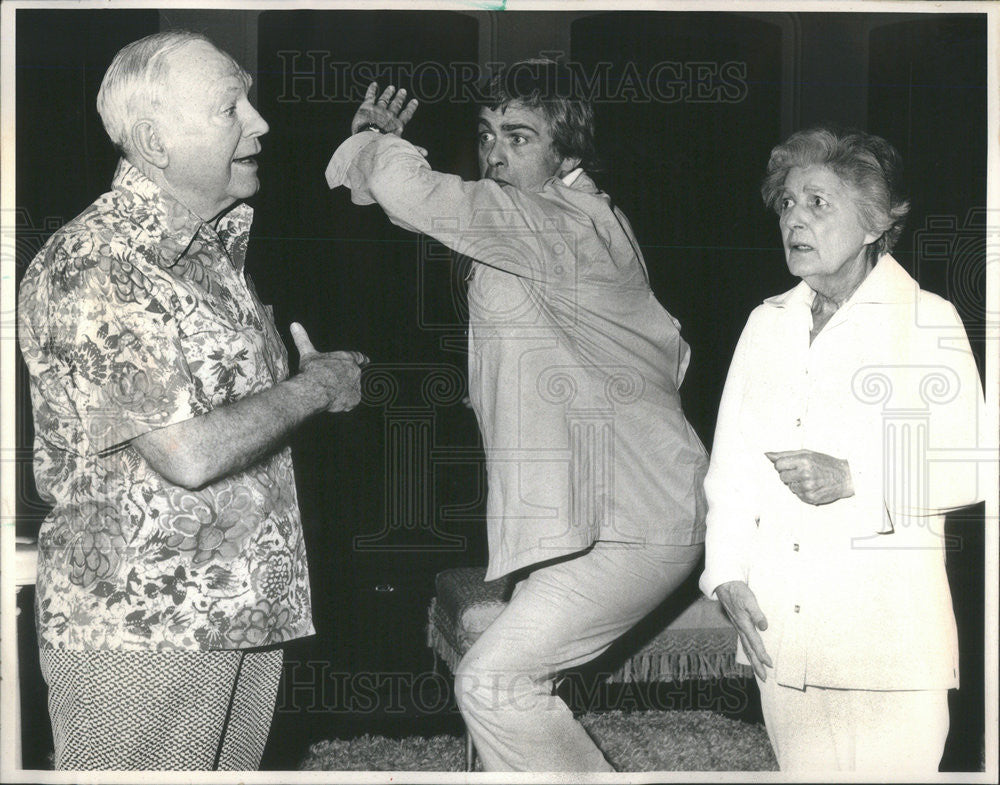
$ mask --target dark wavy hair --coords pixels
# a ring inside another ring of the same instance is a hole
[[[483,106],[494,111],[503,111],[513,102],[542,112],[549,124],[556,152],[562,157],[579,158],[584,168],[592,171],[600,167],[596,152],[593,108],[588,96],[584,96],[571,70],[564,65],[548,59],[530,59],[511,64],[492,77],[488,83]]]
[[[873,265],[882,254],[890,252],[901,235],[910,205],[903,192],[902,175],[902,160],[897,150],[883,138],[855,129],[838,129],[831,126],[819,126],[797,132],[772,149],[761,191],[766,206],[780,213],[781,195],[786,177],[791,168],[821,165],[828,168],[853,190],[862,223],[866,229],[881,236],[867,248],[868,259]]]

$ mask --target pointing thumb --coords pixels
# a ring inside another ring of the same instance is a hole
[[[301,359],[309,355],[317,353],[310,340],[304,327],[300,323],[294,322],[290,326],[290,331],[297,350]]]

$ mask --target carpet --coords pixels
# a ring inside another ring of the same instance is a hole
[[[579,719],[617,771],[775,771],[777,767],[764,726],[730,719],[711,711],[610,711],[585,714]],[[313,744],[300,770],[391,771],[462,771],[464,766],[464,742],[459,736],[441,735],[430,737],[411,736],[397,739],[368,734],[349,740],[330,740]]]

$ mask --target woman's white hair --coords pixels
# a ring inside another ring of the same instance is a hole
[[[111,140],[122,153],[128,156],[131,151],[131,133],[134,123],[139,119],[153,117],[163,104],[168,70],[169,54],[192,42],[201,41],[214,45],[205,35],[187,30],[171,30],[154,34],[128,44],[117,53],[104,76],[96,101],[98,113]],[[247,79],[244,71],[234,62],[234,66]]]
[[[902,232],[911,205],[903,194],[902,181],[903,166],[901,156],[893,145],[881,137],[855,129],[841,129],[830,126],[819,126],[794,133],[781,144],[772,149],[761,191],[765,204],[781,214],[781,197],[785,179],[791,168],[820,165],[828,168],[851,188],[853,200],[865,229],[878,234],[878,239],[867,247],[868,259],[874,264],[882,254],[891,252]]]

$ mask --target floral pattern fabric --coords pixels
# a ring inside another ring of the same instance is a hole
[[[39,492],[53,507],[40,530],[36,612],[40,646],[48,649],[229,649],[266,645],[312,634],[309,582],[290,451],[287,447],[252,466],[194,491],[173,484],[154,471],[129,441],[143,433],[195,417],[275,385],[288,376],[287,356],[268,308],[261,304],[242,268],[253,210],[242,204],[225,214],[214,230],[123,160],[110,191],[48,240],[27,271],[19,295],[19,341],[30,373],[35,425],[34,469]]]

